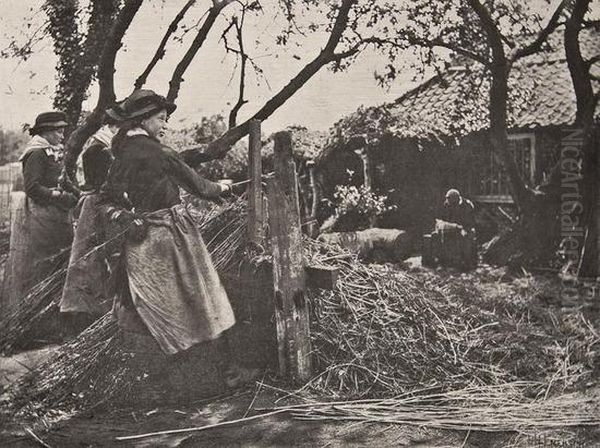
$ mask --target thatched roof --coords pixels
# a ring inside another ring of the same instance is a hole
[[[481,70],[474,67],[455,67],[422,83],[393,102],[374,107],[362,107],[334,125],[334,134],[338,136],[324,152],[329,153],[333,147],[345,144],[352,136],[360,136],[368,142],[376,141],[387,135],[402,138],[446,142],[489,127],[488,106],[489,81]],[[566,125],[574,122],[576,110],[576,100],[562,45],[562,39],[553,38],[549,48],[545,52],[523,60],[514,66],[510,76],[509,127],[515,129],[533,129],[541,127]],[[586,58],[600,54],[600,31],[588,30],[580,35],[582,52]],[[600,64],[594,64],[593,72],[600,75]],[[597,110],[600,117],[600,104]]]
[[[330,132],[310,130],[303,126],[293,125],[285,128],[284,131],[290,131],[292,138],[292,144],[294,156],[297,160],[314,160],[324,149],[327,145]],[[263,146],[262,151],[263,157],[272,157],[274,148],[274,138],[275,132],[268,137]]]

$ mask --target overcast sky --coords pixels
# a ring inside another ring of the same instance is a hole
[[[394,99],[411,86],[414,72],[404,73],[387,91],[378,86],[373,76],[375,70],[382,70],[386,61],[377,55],[367,52],[345,73],[333,73],[325,69],[319,73],[265,123],[265,130],[274,131],[291,124],[299,124],[318,129],[326,129],[336,121],[362,104],[371,105]],[[220,20],[188,70],[178,101],[178,109],[173,116],[172,125],[176,127],[196,121],[204,115],[227,113],[237,98],[237,72],[229,85],[235,61],[233,57],[225,57],[225,52],[217,41],[225,22]],[[38,112],[51,108],[55,82],[54,66],[56,62],[51,43],[47,41],[28,61],[0,60],[0,124],[5,128],[14,128],[33,120]],[[240,120],[251,115],[275,92],[287,83],[292,76],[317,54],[327,37],[316,35],[306,39],[302,47],[282,48],[271,45],[283,19],[267,13],[252,22],[245,37],[248,46],[252,47],[251,54],[264,71],[268,84],[263,79],[258,86],[254,75],[248,77],[247,99],[251,102],[242,109]],[[121,98],[130,92],[135,79],[147,64],[170,21],[186,0],[155,0],[143,6],[127,34],[124,47],[117,58],[116,87],[117,98]],[[42,0],[0,0],[2,13],[0,19],[0,45],[5,48],[12,36],[29,23],[35,28],[44,17],[42,13],[38,13]],[[155,70],[147,86],[165,95],[172,71],[193,35],[190,31],[183,45],[171,41],[166,57]],[[188,24],[194,23],[208,7],[209,0],[200,0],[191,12],[195,20],[188,20]],[[91,108],[96,101],[95,88],[84,107]],[[276,4],[276,0],[262,0],[266,9]]]

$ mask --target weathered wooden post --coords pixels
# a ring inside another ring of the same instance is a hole
[[[280,132],[275,135],[274,158],[274,166],[275,176],[268,181],[269,216],[269,225],[270,239],[273,253],[274,298],[280,374],[297,383],[310,379],[311,371],[309,320],[308,306],[306,295],[305,273],[302,256],[302,238],[299,207],[297,176],[292,154],[291,136],[289,132]]]
[[[261,246],[263,245],[265,236],[264,232],[265,224],[265,211],[262,188],[261,128],[261,123],[258,119],[250,121],[249,145],[248,177],[250,180],[248,195],[248,233],[249,241]]]

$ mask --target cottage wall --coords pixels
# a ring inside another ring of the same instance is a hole
[[[433,228],[435,218],[440,215],[445,193],[450,188],[457,188],[468,198],[479,198],[484,192],[484,184],[490,181],[491,148],[485,132],[472,134],[462,139],[458,145],[451,142],[427,143],[421,144],[411,139],[383,138],[379,144],[368,149],[372,164],[373,185],[376,191],[388,196],[388,203],[397,207],[396,211],[388,213],[377,221],[376,226],[404,229],[424,234]],[[362,165],[359,157],[352,152],[338,151],[327,159],[319,169],[325,197],[331,198],[336,184],[349,184],[360,185],[362,181]],[[534,161],[535,165],[534,184],[541,184],[556,162],[560,144],[560,128],[542,128],[534,131],[514,130],[520,134],[529,133],[533,135],[535,143]],[[493,201],[486,205],[481,204],[481,208],[495,206]],[[354,172],[352,176],[348,176],[348,171]],[[509,209],[511,204],[503,204]]]

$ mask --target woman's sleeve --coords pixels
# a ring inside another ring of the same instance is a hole
[[[106,181],[108,172],[112,159],[110,151],[102,145],[99,144],[90,146],[82,156],[83,167],[86,185],[92,188],[99,188]]]
[[[130,209],[131,205],[126,196],[126,192],[128,191],[128,183],[130,166],[121,162],[119,159],[115,159],[111,165],[108,172],[106,181],[101,189],[101,204],[108,204],[119,207]]]
[[[188,165],[193,168],[195,168],[202,164],[211,160],[211,158],[203,152],[198,149],[193,149],[189,150],[185,150],[178,153],[179,157]]]
[[[211,199],[215,199],[220,197],[222,192],[222,188],[220,184],[215,182],[210,181],[200,176],[178,156],[176,152],[165,147],[167,170],[179,186],[188,192],[202,198]]]
[[[44,186],[41,184],[44,174],[48,168],[47,163],[47,157],[45,153],[42,149],[38,149],[29,154],[23,165],[23,171],[24,187],[26,195],[35,201],[42,203],[46,203],[50,201],[52,196],[52,189]]]

